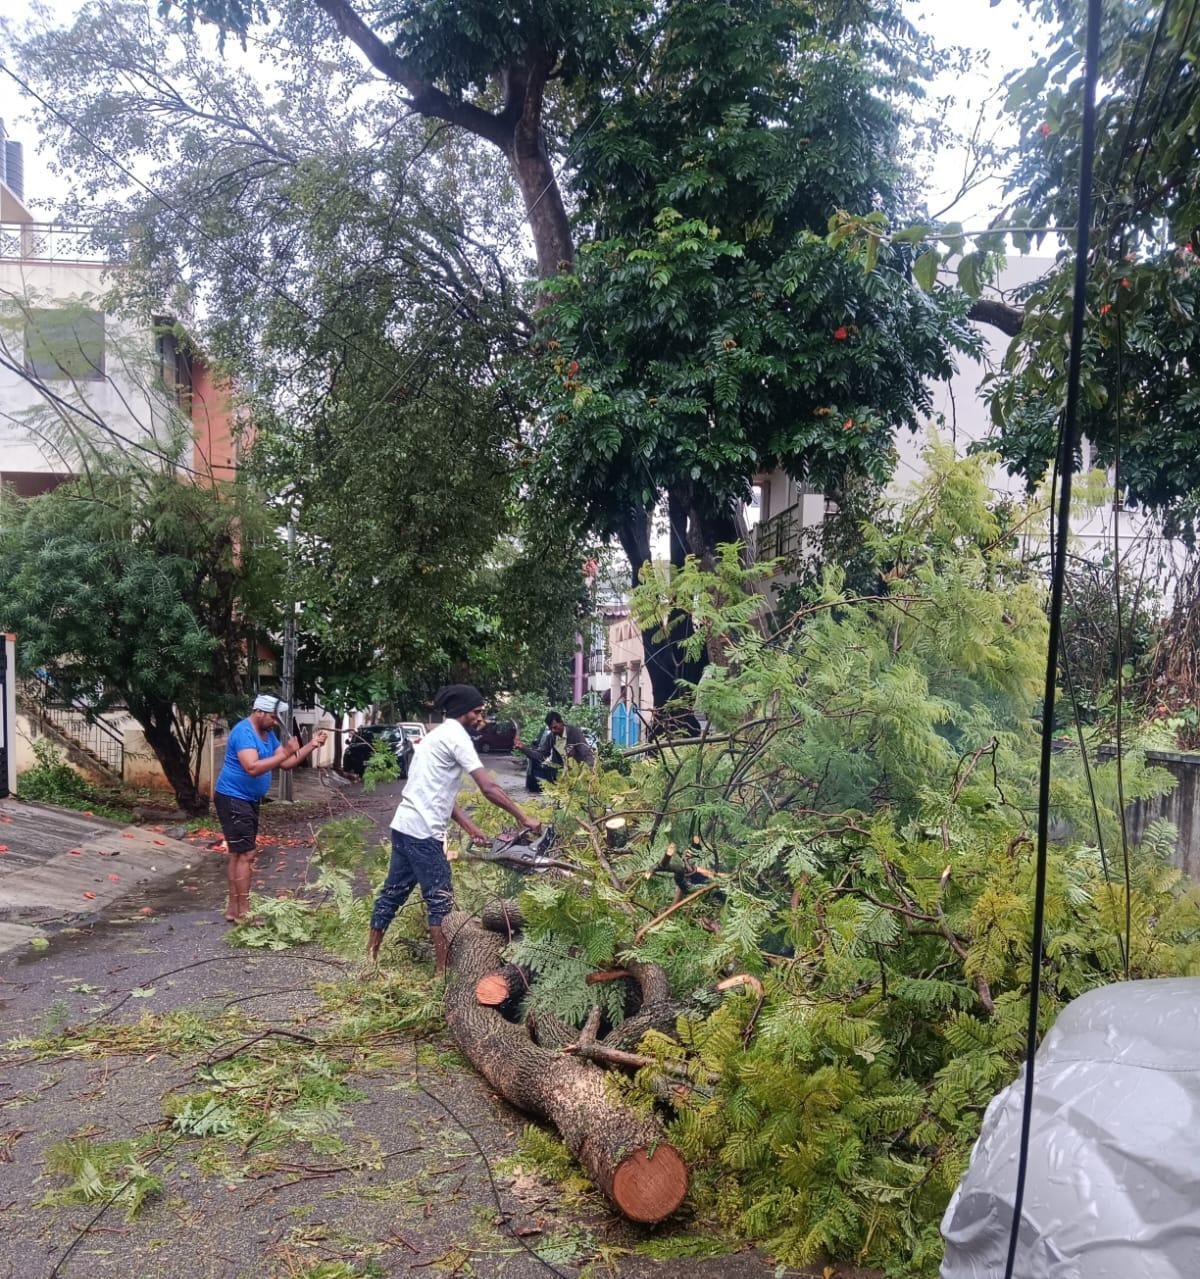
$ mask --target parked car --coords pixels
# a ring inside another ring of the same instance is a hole
[[[425,725],[417,722],[403,722],[398,726],[404,734],[404,737],[412,743],[414,747],[422,741],[427,731]]]
[[[1059,1013],[1037,1052],[1028,1152],[1029,1163],[1014,1273],[1025,1279],[1108,1279],[1117,1275],[1151,1279],[1187,1279],[1200,1273],[1200,1223],[1195,1118],[1200,1100],[1200,978],[1156,978],[1112,983],[1083,993]],[[966,1172],[948,1204],[940,1227],[947,1244],[940,1279],[976,1279],[1004,1274],[1008,1253],[1025,1101],[1023,1074],[989,1103]]]
[[[362,726],[351,734],[343,754],[343,770],[362,776],[365,771],[367,763],[375,749],[391,749],[399,763],[401,777],[407,778],[409,766],[414,750],[414,740],[404,732],[404,724]]]
[[[512,720],[489,719],[479,733],[472,738],[479,754],[498,753],[510,753],[513,749],[516,736],[516,725]]]

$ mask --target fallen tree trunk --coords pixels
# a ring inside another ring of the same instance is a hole
[[[511,1104],[554,1124],[565,1143],[603,1192],[626,1217],[639,1222],[659,1222],[679,1208],[688,1187],[688,1170],[680,1154],[665,1140],[660,1125],[611,1099],[605,1087],[605,1072],[589,1063],[537,1046],[525,1026],[506,1020],[497,1009],[476,1003],[478,981],[502,968],[503,935],[484,928],[471,915],[455,911],[442,924],[449,947],[446,1000],[447,1020],[452,1037],[482,1076]]]

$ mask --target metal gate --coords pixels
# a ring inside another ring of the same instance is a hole
[[[0,798],[8,797],[15,788],[15,753],[16,716],[15,711],[15,636],[6,633],[2,638],[3,649],[0,653]]]

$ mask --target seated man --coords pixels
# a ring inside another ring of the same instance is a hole
[[[566,724],[561,714],[552,710],[546,716],[544,729],[536,746],[528,747],[522,743],[518,734],[513,746],[529,760],[526,777],[526,788],[533,793],[540,793],[542,781],[555,781],[568,758],[589,766],[595,764],[595,755],[583,731],[579,726]]]

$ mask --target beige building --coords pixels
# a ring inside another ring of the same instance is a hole
[[[37,497],[84,470],[84,454],[93,447],[163,452],[173,440],[181,442],[180,475],[201,484],[231,480],[252,437],[236,419],[229,390],[177,325],[165,316],[131,315],[117,310],[108,295],[123,265],[98,244],[91,228],[38,222],[24,201],[20,145],[7,137],[0,120],[0,496]],[[166,789],[167,782],[135,719],[119,708],[97,716],[82,703],[67,703],[35,675],[20,683],[9,751],[18,772],[34,765],[33,742],[48,738],[79,771],[98,781]],[[210,787],[214,758],[214,735],[209,731],[197,757],[202,790]]]
[[[614,618],[609,624],[607,645],[611,674],[609,717],[610,738],[618,745],[630,746],[645,740],[653,714],[653,692],[649,676],[644,666],[644,651],[641,632],[637,624],[626,612],[624,616]]]

